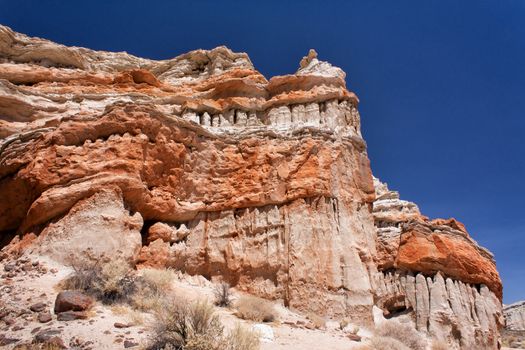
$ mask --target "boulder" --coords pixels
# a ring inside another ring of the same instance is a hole
[[[61,291],[57,296],[55,301],[54,310],[55,314],[61,313],[69,311],[82,311],[86,310],[90,308],[94,302],[92,298],[80,292],[76,291]]]

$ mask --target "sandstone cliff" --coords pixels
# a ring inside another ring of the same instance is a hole
[[[30,251],[63,260],[66,254],[90,247],[99,253],[115,252],[141,266],[168,266],[211,279],[223,279],[243,290],[268,298],[281,300],[288,307],[335,317],[347,317],[364,324],[372,323],[372,307],[377,304],[389,318],[404,312],[412,317],[420,330],[464,348],[496,348],[501,324],[501,283],[492,255],[470,238],[463,225],[452,219],[431,221],[420,214],[416,204],[404,201],[373,177],[360,128],[357,96],[346,89],[344,71],[318,59],[312,50],[295,74],[267,79],[254,69],[247,55],[221,47],[210,50],[197,50],[163,62],[143,59],[124,53],[110,53],[60,45],[0,28],[0,232],[4,255]]]
[[[506,325],[506,329],[516,331],[525,331],[525,301],[516,302],[516,303],[504,306],[503,311],[505,317]]]

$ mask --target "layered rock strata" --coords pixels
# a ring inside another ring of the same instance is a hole
[[[417,206],[413,203],[400,199],[397,192],[389,190],[387,186],[374,177],[377,198],[374,203],[373,213],[377,230],[377,260],[379,272],[376,281],[376,303],[384,310],[384,314],[389,317],[408,313],[414,319],[417,329],[426,332],[439,339],[445,339],[450,343],[465,349],[484,348],[497,348],[499,339],[499,330],[504,323],[501,306],[502,287],[493,257],[487,250],[479,246],[468,234],[464,226],[454,219],[445,220],[439,219],[430,221],[427,217],[422,216]]]
[[[281,299],[288,307],[334,317],[347,317],[358,323],[370,324],[375,303],[391,316],[404,310],[411,311],[419,329],[438,337],[449,337],[459,345],[473,344],[488,348],[496,347],[501,313],[501,284],[492,256],[472,240],[458,221],[426,220],[413,203],[400,201],[398,196],[373,179],[360,126],[357,96],[346,89],[344,71],[318,60],[313,50],[303,59],[296,74],[266,78],[254,69],[247,55],[223,47],[193,51],[170,60],[156,61],[135,57],[125,53],[112,53],[65,46],[16,33],[6,27],[0,27],[0,230],[5,254],[36,252],[64,262],[68,254],[90,249],[97,254],[115,252],[132,263],[144,266],[168,266],[211,279],[224,279],[235,287],[270,299]]]
[[[522,301],[507,305],[504,306],[503,311],[506,323],[506,329],[514,331],[525,331],[525,301]]]

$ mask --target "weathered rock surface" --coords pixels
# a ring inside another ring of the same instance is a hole
[[[522,301],[507,305],[504,306],[503,311],[506,323],[506,329],[516,331],[525,331],[525,301]]]
[[[470,238],[463,225],[454,220],[429,220],[421,215],[416,205],[402,200],[372,176],[365,143],[361,136],[357,97],[346,89],[344,71],[318,59],[314,50],[304,57],[296,74],[266,78],[254,69],[247,55],[219,47],[209,51],[197,50],[163,62],[143,59],[124,53],[112,53],[65,46],[17,33],[0,26],[0,138],[0,240],[6,253],[38,252],[64,262],[68,255],[92,248],[96,254],[118,254],[130,262],[148,266],[170,266],[192,274],[225,280],[235,287],[267,298],[281,299],[287,306],[328,316],[349,318],[356,323],[371,324],[373,304],[380,306],[385,314],[394,315],[403,310],[410,310],[419,329],[465,347],[496,348],[501,322],[501,284],[492,255]]]
[[[377,258],[379,273],[375,284],[378,303],[386,314],[391,316],[409,311],[414,318],[417,329],[427,332],[439,339],[447,339],[449,343],[462,348],[497,348],[499,337],[499,330],[504,324],[501,303],[502,286],[493,257],[487,250],[479,246],[468,234],[464,226],[454,219],[445,220],[439,219],[431,221],[420,213],[418,207],[413,203],[400,199],[397,192],[389,190],[387,186],[374,178],[377,198],[374,204],[373,212],[377,229]]]
[[[80,292],[76,291],[61,291],[57,296],[55,301],[54,310],[55,314],[71,311],[82,311],[86,310],[91,307],[94,302],[92,298]]]

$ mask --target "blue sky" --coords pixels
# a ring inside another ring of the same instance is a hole
[[[226,45],[235,51],[248,52],[255,66],[267,77],[295,72],[300,59],[311,48],[316,48],[320,57],[347,71],[347,86],[359,95],[363,129],[374,173],[405,198],[416,202],[424,213],[431,217],[455,217],[465,223],[472,236],[494,253],[504,284],[504,303],[525,299],[525,143],[525,2],[521,0],[359,1],[179,1],[50,1],[0,0],[0,22],[18,31],[67,44],[112,51],[127,51],[136,55],[157,59],[170,58],[193,49]]]

